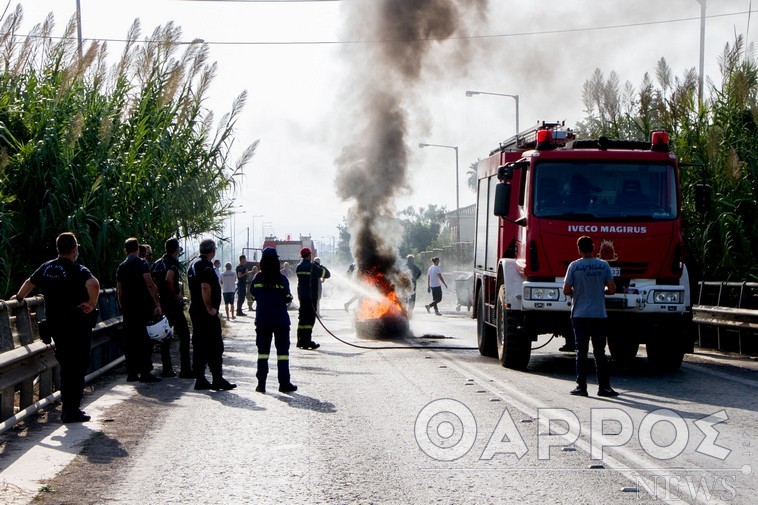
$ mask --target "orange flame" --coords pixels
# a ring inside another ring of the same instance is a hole
[[[395,317],[400,316],[405,316],[405,310],[399,299],[394,287],[386,278],[383,273],[365,273],[363,276],[363,281],[374,286],[384,295],[382,298],[363,298],[357,310],[356,316],[358,320],[362,320],[377,319],[389,316]]]

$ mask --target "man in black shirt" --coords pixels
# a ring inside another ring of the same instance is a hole
[[[151,266],[151,273],[159,291],[161,308],[173,329],[175,335],[179,338],[180,364],[179,377],[184,378],[195,378],[191,367],[190,350],[190,337],[188,325],[184,313],[184,298],[180,292],[180,272],[181,264],[177,258],[182,251],[177,238],[171,238],[165,241],[165,254]],[[161,343],[162,377],[172,377],[176,375],[173,369],[170,350],[171,338]]]
[[[152,344],[147,334],[146,326],[152,318],[162,314],[159,299],[158,290],[153,281],[148,263],[138,256],[139,244],[137,238],[128,238],[124,247],[127,257],[117,268],[117,296],[122,312],[125,337],[125,354],[127,369],[127,381],[157,382],[161,379],[151,374],[152,364]]]
[[[60,366],[60,384],[62,408],[61,420],[65,423],[90,421],[90,417],[80,409],[83,393],[85,374],[89,367],[92,330],[100,286],[98,281],[87,268],[76,263],[78,256],[78,244],[74,233],[66,232],[58,236],[56,240],[57,258],[41,265],[22,285],[17,294],[10,298],[23,303],[24,298],[37,286],[42,292],[45,299],[46,322],[55,344],[55,356]]]
[[[245,255],[241,255],[239,258],[240,263],[235,270],[237,277],[237,307],[236,316],[244,316],[246,315],[242,310],[247,294],[247,263]]]
[[[200,243],[199,247],[200,257],[189,266],[187,274],[191,300],[189,310],[193,328],[192,338],[193,354],[193,369],[196,375],[195,390],[232,390],[237,386],[222,377],[222,356],[224,351],[219,314],[219,309],[222,297],[220,284],[212,263],[216,250],[215,242],[209,238]],[[212,375],[212,384],[207,380],[205,376],[206,364]]]

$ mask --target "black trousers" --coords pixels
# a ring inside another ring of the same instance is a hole
[[[297,340],[298,344],[307,343],[312,341],[312,333],[316,318],[316,313],[314,307],[314,303],[312,299],[308,298],[309,299],[299,299],[300,304],[298,314]]]
[[[214,381],[219,381],[222,377],[222,357],[224,349],[221,331],[221,322],[219,316],[213,317],[207,314],[190,312],[193,328],[192,336],[193,358],[193,370],[197,378],[205,377],[205,370],[207,366],[211,373]]]
[[[153,344],[150,340],[147,334],[146,325],[144,317],[131,315],[125,313],[123,316],[123,326],[125,339],[124,346],[124,352],[126,361],[127,373],[130,376],[149,373],[152,369],[152,352]]]
[[[80,408],[85,382],[85,377],[90,365],[92,334],[92,329],[89,321],[73,321],[68,320],[48,323],[51,327],[53,339],[55,346],[55,356],[60,366],[60,385],[62,408],[64,412],[76,412]]]
[[[574,317],[572,323],[575,337],[576,357],[576,381],[579,386],[586,388],[589,369],[588,357],[589,343],[592,342],[598,384],[600,388],[610,387],[610,382],[607,358],[605,354],[606,338],[606,318],[582,318]]]
[[[285,385],[290,383],[289,355],[290,339],[290,326],[284,327],[256,327],[256,344],[258,351],[257,371],[256,376],[259,381],[265,382],[269,371],[269,365],[268,361],[270,355],[272,336],[276,347],[278,378],[279,383]]]
[[[189,327],[183,309],[183,304],[179,302],[162,305],[162,309],[170,324],[173,328],[174,334],[179,338],[180,366],[182,372],[189,372],[192,368],[191,364],[190,347],[190,336]],[[164,370],[172,369],[172,360],[170,350],[171,344],[173,339],[169,339],[161,344],[161,352],[162,366]]]
[[[247,288],[247,284],[242,285],[238,283],[237,288],[237,311],[238,313],[242,312],[243,307],[246,299]]]

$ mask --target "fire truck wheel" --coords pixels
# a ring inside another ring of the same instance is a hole
[[[496,329],[492,325],[485,323],[486,315],[483,295],[480,289],[477,295],[477,342],[479,351],[482,356],[497,358],[498,357]]]
[[[651,366],[657,370],[667,372],[679,370],[681,366],[686,349],[686,333],[676,325],[661,323],[660,322],[653,325],[652,331],[646,345],[648,360]]]
[[[505,367],[520,370],[526,370],[529,361],[531,352],[531,340],[525,328],[522,311],[506,310],[505,305],[505,286],[501,285],[498,291],[498,298],[496,307],[497,325],[497,346],[499,362]]]

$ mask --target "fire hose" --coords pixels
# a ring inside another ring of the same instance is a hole
[[[324,323],[314,305],[314,312],[316,313],[316,317],[323,329],[332,337],[343,344],[354,348],[370,350],[402,350],[421,349],[444,350],[479,350],[478,347],[464,346],[435,346],[417,345],[395,346],[368,346],[351,343],[339,337],[330,330]],[[553,334],[545,343],[539,346],[530,348],[532,350],[538,350],[548,345],[558,334]]]
[[[314,311],[319,322],[326,332],[332,337],[338,341],[346,345],[354,348],[370,350],[400,350],[421,349],[444,350],[478,350],[478,347],[462,346],[436,346],[414,345],[409,345],[401,346],[397,345],[393,346],[368,346],[351,343],[339,337],[335,334],[325,325],[314,306]]]

